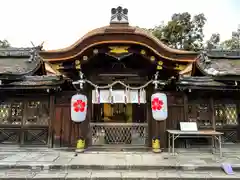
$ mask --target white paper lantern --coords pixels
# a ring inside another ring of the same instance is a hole
[[[153,118],[158,121],[166,120],[168,116],[168,113],[167,98],[166,94],[162,93],[154,93],[151,97],[151,105]]]
[[[71,117],[72,121],[77,122],[82,122],[86,119],[87,109],[87,97],[85,95],[79,94],[75,94],[77,95],[73,95],[71,101]]]

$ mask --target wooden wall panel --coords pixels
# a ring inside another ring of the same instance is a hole
[[[80,137],[86,139],[88,145],[88,133],[89,120],[91,112],[91,101],[88,101],[88,110],[87,117],[85,121],[81,123],[76,123],[71,120],[71,110],[70,103],[72,95],[76,93],[77,92],[65,92],[61,94],[61,93],[56,96],[55,113],[55,120],[53,121],[54,137],[54,141],[53,143],[55,147],[75,147],[77,142],[77,141]]]
[[[184,101],[184,94],[182,93],[178,93],[174,92],[172,93],[168,92],[167,94],[168,98],[168,119],[167,117],[166,121],[155,121],[152,117],[152,113],[149,118],[150,120],[151,118],[151,123],[148,125],[151,126],[150,135],[151,136],[150,139],[154,138],[152,137],[156,137],[160,138],[161,144],[161,148],[166,148],[167,146],[167,129],[177,129],[180,121],[185,121]],[[148,103],[148,106],[151,106],[151,104],[149,105]]]
[[[54,141],[53,143],[55,147],[72,147],[76,146],[76,143],[78,139],[81,135],[80,123],[76,123],[71,120],[70,111],[70,106],[63,105],[65,106],[56,106],[55,112],[56,117],[54,123],[53,121],[54,133]]]
[[[59,147],[68,146],[75,146],[78,138],[81,137],[85,139],[88,146],[90,144],[91,134],[89,127],[89,123],[91,119],[91,101],[88,101],[88,109],[87,118],[82,124],[72,122],[70,115],[70,102],[64,102],[62,101],[55,105],[55,114],[56,118],[53,122],[54,132],[54,145]],[[166,148],[167,136],[166,129],[177,129],[180,121],[185,121],[185,114],[183,100],[183,94],[179,93],[167,93],[168,97],[169,97],[168,108],[169,113],[167,121],[156,121],[152,119],[151,105],[150,100],[147,104],[148,108],[147,118],[149,123],[149,146],[151,146],[151,141],[153,137],[160,137],[161,143],[161,147]],[[65,94],[65,98],[69,100],[69,99]]]

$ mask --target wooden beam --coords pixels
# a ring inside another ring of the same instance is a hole
[[[117,77],[138,77],[138,74],[133,73],[129,74],[117,73],[119,74],[115,73],[113,74],[107,73],[105,74],[100,74],[97,76],[104,77],[110,77],[108,76]]]

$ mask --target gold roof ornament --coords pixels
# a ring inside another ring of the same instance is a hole
[[[181,71],[185,69],[187,67],[185,65],[177,64],[176,65],[174,68],[176,70],[177,70]]]
[[[157,70],[162,70],[163,69],[162,64],[163,66],[163,62],[162,61],[158,61]]]
[[[77,69],[81,69],[81,65],[80,60],[75,60],[75,68]]]
[[[128,50],[129,46],[111,46],[108,48],[112,49],[108,52],[115,54],[122,54],[130,52]]]
[[[93,52],[94,54],[98,54],[99,53],[98,49],[94,49]]]
[[[50,65],[52,66],[52,67],[57,70],[65,68],[63,67],[63,63],[55,63]]]
[[[193,65],[191,62],[190,64],[186,66],[186,68],[180,71],[179,74],[179,75],[190,76],[191,76],[191,74],[193,70]]]
[[[142,49],[140,52],[143,56],[144,55],[146,54],[146,51]]]
[[[88,56],[83,56],[83,60],[86,61],[88,60]]]
[[[47,62],[44,62],[44,65],[48,75],[49,74],[61,75],[61,73],[56,69],[54,69],[58,66],[53,67],[55,66]]]
[[[153,56],[151,56],[150,59],[151,61],[155,61],[155,57]]]

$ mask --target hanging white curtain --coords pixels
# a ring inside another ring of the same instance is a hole
[[[146,103],[146,91],[144,90],[123,90],[112,90],[112,94],[111,94],[109,90],[100,90],[99,92],[100,100],[99,98],[99,103],[111,103],[111,99],[110,95],[113,95],[112,96],[113,102],[114,103],[130,103],[134,104],[134,103],[138,104],[140,100],[140,103]],[[93,90],[92,93],[92,103],[97,104],[98,104],[98,100],[97,95],[95,90]]]

